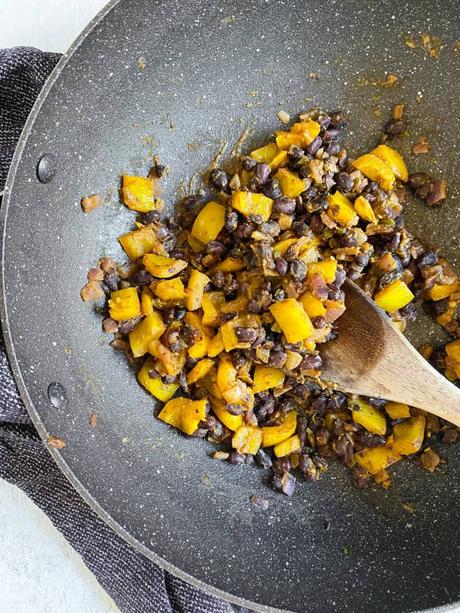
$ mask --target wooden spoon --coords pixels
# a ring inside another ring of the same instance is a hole
[[[338,321],[339,338],[324,345],[320,352],[323,358],[322,379],[336,384],[338,389],[344,392],[400,402],[425,410],[460,427],[460,390],[434,369],[393,325],[389,317],[352,281],[348,280],[344,284],[346,311]]]

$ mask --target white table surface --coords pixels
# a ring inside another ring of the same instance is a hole
[[[48,518],[18,489],[0,479],[0,575],[1,579],[0,596],[0,613],[50,613],[56,611],[63,613],[116,613],[118,609],[83,563],[80,557],[53,526]],[[0,47],[25,46],[34,46],[46,51],[64,52],[84,26],[105,4],[107,0],[0,0]]]

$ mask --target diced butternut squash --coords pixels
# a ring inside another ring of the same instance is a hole
[[[454,284],[446,285],[435,284],[431,289],[427,290],[425,295],[427,299],[434,301],[438,301],[448,297],[454,293],[459,290],[459,284],[455,283]]]
[[[388,191],[392,190],[395,182],[395,175],[393,171],[381,158],[371,154],[365,154],[356,159],[352,164],[356,168],[362,172],[366,177],[378,183],[383,190]]]
[[[337,268],[337,261],[334,257],[330,257],[326,259],[319,262],[312,262],[308,264],[307,269],[308,275],[319,274],[323,277],[324,281],[329,284],[333,282],[336,276]]]
[[[120,290],[117,290],[111,293],[109,301],[109,313],[111,318],[117,321],[125,321],[142,315],[140,302],[137,290],[134,286]]]
[[[143,287],[141,294],[141,306],[142,314],[145,316],[151,315],[154,311],[153,301],[153,297],[149,288]]]
[[[183,284],[180,278],[171,279],[160,281],[154,285],[154,291],[157,296],[161,299],[167,301],[179,301],[185,299],[185,289]]]
[[[273,247],[273,253],[274,257],[278,257],[283,256],[289,247],[297,243],[299,239],[295,238],[289,238],[280,241],[276,243]]]
[[[346,227],[350,227],[356,225],[359,219],[351,201],[340,192],[338,190],[333,194],[329,194],[326,198],[329,205],[327,212],[328,216],[334,221],[340,225]]]
[[[360,218],[366,221],[368,221],[374,224],[377,224],[377,218],[373,209],[371,205],[367,199],[363,196],[359,196],[354,202],[354,207]]]
[[[460,338],[449,343],[445,346],[446,354],[446,364],[447,366],[457,378],[460,378]],[[455,376],[451,379],[455,381]]]
[[[208,343],[208,348],[207,353],[209,357],[215,357],[224,351],[225,348],[223,342],[222,334],[219,329],[217,332]]]
[[[324,316],[326,312],[326,308],[320,300],[310,292],[306,292],[299,298],[299,302],[301,303],[307,314],[311,318],[315,317]]]
[[[261,365],[256,365],[254,373],[253,384],[253,392],[256,393],[282,385],[284,381],[285,377],[284,373],[279,369]]]
[[[296,343],[309,338],[314,332],[314,327],[310,319],[301,304],[294,299],[286,299],[275,303],[270,307],[270,311],[289,343]]]
[[[300,449],[301,447],[301,442],[298,436],[294,435],[286,440],[274,446],[274,453],[276,457],[283,457],[292,453]]]
[[[279,148],[283,150],[289,150],[291,146],[295,146],[302,147],[307,146],[306,139],[303,134],[299,133],[295,133],[287,131],[276,131],[276,143]]]
[[[206,411],[207,399],[197,400],[192,400],[182,397],[177,397],[167,402],[161,411],[158,416],[159,419],[179,429],[186,434],[191,435],[197,430],[200,422],[206,420]]]
[[[212,201],[207,203],[197,216],[192,227],[191,235],[200,241],[201,243],[206,244],[210,241],[215,240],[221,231],[225,224],[225,207],[217,202]]]
[[[274,178],[279,181],[280,187],[284,195],[290,198],[297,198],[306,188],[304,180],[300,178],[297,174],[286,168],[280,168],[275,175]]]
[[[172,352],[171,350],[158,340],[150,341],[148,348],[149,353],[160,361],[164,369],[169,376],[178,376],[184,367],[186,356],[184,351],[177,353]]]
[[[243,425],[243,415],[233,415],[226,410],[224,401],[211,397],[210,400],[211,406],[213,411],[217,417],[229,430],[234,431],[238,430],[239,427]]]
[[[287,359],[284,365],[284,369],[291,371],[298,367],[302,361],[303,360],[303,356],[301,354],[291,350],[286,351],[287,355]]]
[[[125,175],[122,177],[121,198],[124,204],[129,208],[136,211],[144,213],[148,212],[156,208],[153,192],[153,184],[151,180],[147,178],[136,176]]]
[[[209,277],[196,269],[193,269],[190,275],[186,291],[186,306],[189,311],[194,311],[200,308],[205,287],[210,283]]]
[[[394,281],[379,291],[374,297],[376,304],[387,312],[392,313],[395,311],[404,307],[414,299],[414,295],[404,281],[399,279]]]
[[[393,420],[409,418],[410,416],[410,409],[407,404],[396,402],[390,401],[385,404],[385,409],[390,418]]]
[[[261,446],[263,436],[261,428],[253,425],[246,424],[240,426],[236,431],[232,438],[232,446],[239,453],[255,455]]]
[[[351,400],[352,410],[352,417],[354,422],[363,426],[369,432],[383,436],[386,432],[386,421],[384,415],[377,409],[360,398]]]
[[[139,229],[130,232],[123,235],[118,239],[122,247],[130,259],[134,261],[148,253],[152,252],[155,248],[161,251],[163,250],[160,243],[157,238],[154,229],[148,225]]]
[[[288,152],[285,150],[280,150],[272,159],[269,163],[270,166],[272,170],[276,170],[286,165],[288,161]]]
[[[202,359],[197,363],[187,375],[187,383],[190,385],[196,382],[206,376],[210,372],[214,365],[214,361],[210,359]]]
[[[246,192],[242,191],[237,191],[232,194],[231,203],[232,207],[234,208],[245,216],[256,215],[260,216],[264,221],[268,221],[272,212],[273,200],[259,193]]]
[[[355,454],[354,459],[358,464],[366,469],[372,475],[376,474],[402,459],[401,456],[398,454],[391,448],[385,445],[381,447],[367,448]]]
[[[305,135],[303,136],[310,141],[306,144],[310,144],[318,135],[320,131],[321,127],[319,123],[311,119],[306,119],[306,120],[293,124],[291,128],[291,133],[299,133]]]
[[[276,143],[268,143],[268,144],[254,150],[249,154],[251,158],[255,159],[259,163],[265,163],[269,164],[271,161],[280,151]]]
[[[244,404],[248,402],[249,398],[247,385],[242,381],[237,378],[237,371],[228,357],[224,357],[219,360],[217,372],[217,385],[222,394],[223,398],[229,403]]]
[[[189,233],[187,237],[187,242],[193,250],[195,253],[200,252],[204,250],[205,246],[205,244],[198,239],[196,237]]]
[[[220,263],[214,267],[214,271],[219,270],[223,272],[236,272],[244,269],[245,265],[244,261],[240,258],[233,257],[229,256],[224,260]]]
[[[157,340],[162,335],[166,328],[164,324],[161,315],[155,311],[140,321],[129,334],[130,347],[135,358],[145,355],[148,351],[149,345],[152,341]]]
[[[394,452],[400,455],[410,455],[416,453],[421,447],[424,439],[425,425],[425,417],[422,413],[414,417],[407,419],[401,423],[393,426],[393,441],[392,448]]]
[[[218,326],[220,322],[219,314],[220,314],[222,305],[226,302],[224,292],[220,291],[204,292],[202,299],[203,318],[202,319],[203,324],[207,326]]]
[[[268,447],[276,445],[290,438],[295,433],[297,426],[297,415],[296,411],[289,411],[284,418],[283,422],[281,424],[273,426],[266,426],[262,427],[263,436],[262,447]]]
[[[176,392],[179,386],[179,385],[175,383],[165,384],[160,377],[150,378],[149,373],[154,370],[154,365],[153,360],[149,358],[145,362],[138,374],[138,380],[140,384],[156,398],[163,402],[167,402]]]
[[[399,152],[385,144],[381,144],[371,151],[370,153],[382,159],[391,169],[397,178],[405,182],[408,180],[408,170],[403,158],[399,153]]]
[[[189,356],[196,359],[206,357],[211,339],[212,339],[212,330],[206,326],[203,325],[201,316],[196,312],[188,312],[185,316],[186,323],[196,330],[199,334],[200,338],[194,342],[192,346],[188,348],[188,352]]]
[[[331,300],[325,300],[324,304],[326,311],[325,317],[327,322],[333,322],[340,318],[346,309],[345,303],[341,301]]]
[[[183,260],[174,259],[164,256],[153,254],[148,254],[143,256],[143,264],[148,271],[155,277],[165,279],[174,277],[187,267],[187,262]]]

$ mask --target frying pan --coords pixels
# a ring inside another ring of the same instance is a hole
[[[396,143],[415,169],[448,178],[450,201],[437,211],[415,202],[408,203],[408,225],[455,262],[459,252],[458,180],[459,114],[458,103],[459,57],[453,46],[459,37],[456,0],[405,2],[238,0],[209,3],[204,0],[113,1],[89,26],[57,67],[34,108],[14,157],[2,210],[2,287],[3,323],[11,363],[25,403],[41,436],[57,435],[67,442],[63,451],[51,450],[57,463],[86,501],[121,535],[151,559],[197,586],[258,611],[411,611],[453,604],[460,598],[460,505],[460,447],[442,449],[446,464],[433,476],[422,471],[415,461],[397,465],[392,489],[355,490],[347,470],[336,463],[317,484],[300,484],[291,499],[267,489],[264,471],[246,466],[235,467],[210,459],[208,443],[184,437],[153,418],[157,406],[138,386],[123,356],[112,350],[101,330],[100,316],[78,298],[87,270],[103,255],[122,258],[115,239],[132,225],[133,215],[119,204],[116,192],[120,173],[146,173],[153,152],[171,167],[165,194],[171,210],[183,182],[205,167],[226,140],[231,148],[244,128],[251,129],[245,147],[257,146],[279,125],[276,115],[281,109],[293,114],[317,104],[329,110],[348,110],[350,154],[373,146],[393,103],[406,101],[411,134]],[[405,37],[426,32],[441,37],[443,47],[438,59],[429,57],[424,47],[409,48]],[[82,196],[98,192],[106,198],[105,206],[84,216],[79,205]],[[432,144],[428,156],[410,157],[410,145],[422,134]],[[437,340],[424,318],[412,332],[414,342]],[[264,495],[271,502],[267,512],[256,511],[249,503],[250,494]],[[399,78],[391,88],[380,85],[389,73]],[[99,416],[96,429],[87,424],[92,412]]]

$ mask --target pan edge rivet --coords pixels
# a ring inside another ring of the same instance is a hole
[[[67,393],[65,387],[61,384],[57,382],[53,382],[49,384],[47,392],[48,398],[50,402],[54,407],[59,409],[64,407],[67,401]]]
[[[45,184],[51,182],[54,178],[56,174],[57,170],[57,161],[55,157],[51,154],[47,153],[42,156],[39,161],[37,165],[37,176],[40,182]]]

